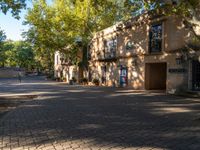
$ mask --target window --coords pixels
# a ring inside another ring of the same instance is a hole
[[[149,47],[150,53],[156,52],[160,52],[162,49],[162,24],[156,24],[158,25],[153,25],[150,30],[149,37],[150,35],[149,43]]]
[[[111,58],[115,57],[117,46],[117,39],[115,38],[116,39],[107,40],[109,41],[104,41],[105,51],[105,58]]]
[[[134,46],[132,41],[128,41],[126,44],[126,50],[129,51],[133,49],[133,45]]]

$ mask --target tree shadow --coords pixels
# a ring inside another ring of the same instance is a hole
[[[99,147],[107,149],[112,148],[136,148],[141,148],[151,149],[155,148],[175,150],[180,149],[200,149],[200,122],[199,118],[200,114],[200,100],[194,101],[190,99],[175,97],[160,93],[154,94],[129,92],[124,94],[116,91],[119,89],[110,88],[84,87],[72,87],[66,88],[66,91],[62,90],[55,95],[56,97],[49,97],[46,99],[28,102],[10,113],[7,114],[0,123],[0,137],[4,139],[11,137],[1,147],[17,147],[21,146],[36,147],[40,148],[45,144],[50,144],[55,146],[59,143],[63,147],[67,145],[73,148],[79,147],[84,149],[94,147]],[[16,141],[25,141],[19,146]],[[64,88],[58,86],[58,90]]]

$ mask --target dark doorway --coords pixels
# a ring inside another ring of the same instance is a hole
[[[193,61],[192,62],[192,80],[193,90],[198,90],[199,92],[200,88],[200,62],[196,60],[195,60]]]
[[[148,90],[166,90],[166,86],[167,70],[167,64],[165,63],[147,63],[145,66],[145,88]]]
[[[102,84],[106,84],[106,66],[102,66],[101,68],[102,74]]]
[[[79,83],[82,78],[83,80],[83,68],[79,66],[78,77],[78,81]]]
[[[88,78],[89,82],[92,82],[92,75],[90,67],[88,73]]]

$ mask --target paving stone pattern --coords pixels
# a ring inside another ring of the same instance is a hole
[[[30,92],[35,92],[39,91],[44,93],[36,100],[26,102],[19,107],[6,114],[0,121],[0,150],[34,150],[32,149],[46,150],[130,150],[200,150],[200,99],[181,98],[167,95],[160,93],[155,94],[141,93],[137,93],[131,90],[96,87],[68,86],[64,84],[53,83],[46,81],[44,85],[36,80],[36,84],[29,83],[22,85],[18,85],[14,90],[12,85],[7,85],[7,90],[3,92],[17,93],[22,91],[25,93]]]

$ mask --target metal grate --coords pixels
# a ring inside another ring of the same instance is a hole
[[[192,76],[193,90],[196,90],[200,91],[200,62],[199,62],[195,60],[192,62]]]

